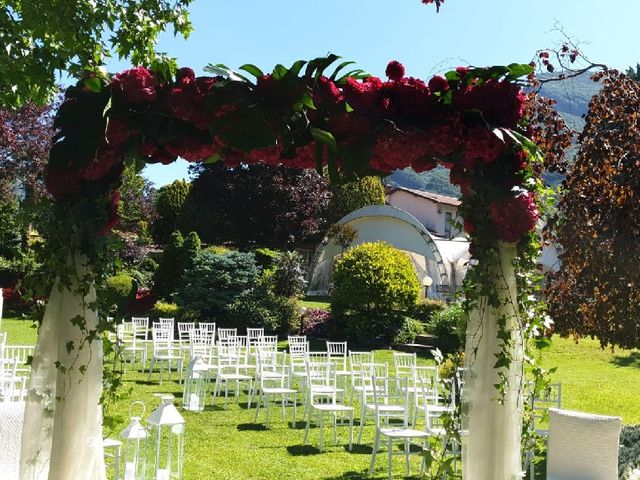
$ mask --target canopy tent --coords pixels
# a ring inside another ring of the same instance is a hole
[[[429,296],[437,296],[439,292],[460,287],[466,269],[465,265],[468,260],[468,241],[462,238],[451,240],[439,239],[430,233],[415,217],[403,210],[387,205],[376,205],[359,209],[343,217],[338,223],[349,225],[357,231],[357,237],[353,243],[353,246],[368,242],[383,241],[409,254],[419,279],[423,285],[426,277],[431,278],[432,282],[429,288]],[[326,295],[330,291],[332,268],[336,259],[342,255],[342,247],[331,238],[325,237],[315,254],[309,286],[308,295]]]

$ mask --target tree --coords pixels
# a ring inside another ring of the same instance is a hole
[[[168,243],[165,248],[157,270],[154,276],[154,291],[160,298],[170,299],[178,286],[183,274],[183,251],[184,240],[180,231],[174,231],[171,235]]]
[[[384,187],[379,177],[367,176],[357,180],[349,182],[337,184],[332,187],[333,195],[329,203],[329,214],[331,221],[335,222],[339,220],[347,214],[360,208],[372,205],[384,205],[386,200]]]
[[[177,180],[170,184],[159,188],[156,198],[155,205],[158,217],[152,226],[151,232],[155,241],[159,243],[166,243],[170,235],[177,230],[182,230],[181,225],[184,205],[189,193],[191,186],[187,181],[181,180]]]
[[[640,81],[640,63],[637,63],[635,69],[633,67],[629,67],[626,72],[626,75],[633,79],[633,80]]]
[[[355,228],[348,224],[339,224],[337,223],[332,225],[327,234],[329,238],[333,238],[336,243],[341,247],[343,255],[345,251],[349,247],[358,236],[358,232]]]
[[[152,183],[135,170],[135,166],[131,165],[126,167],[122,177],[122,184],[120,188],[121,196],[121,200],[118,209],[118,213],[120,218],[119,227],[120,230],[132,231],[142,235],[146,234],[147,226],[154,221],[157,216],[154,200],[155,193]]]
[[[187,37],[192,28],[188,18],[187,8],[193,0],[96,0],[91,2],[47,0],[28,1],[6,0],[0,12],[0,22],[3,40],[3,47],[0,52],[0,69],[3,73],[3,80],[0,84],[0,106],[18,106],[30,100],[42,105],[50,100],[56,89],[56,83],[61,70],[74,75],[87,68],[97,70],[113,49],[120,59],[128,58],[135,64],[151,64],[156,57],[154,47],[158,36],[167,26],[172,25],[175,33]]]
[[[41,107],[29,102],[16,110],[0,108],[0,170],[2,174],[0,178],[0,198],[5,198],[14,194],[17,187],[21,187],[27,196],[38,199],[45,195],[44,175],[52,143],[53,129],[53,118],[52,114],[55,104],[49,104]]]
[[[585,128],[580,137],[580,151],[568,175],[565,192],[560,202],[558,216],[554,223],[555,239],[562,247],[560,271],[552,277],[548,293],[551,315],[559,332],[566,335],[598,337],[603,346],[609,344],[629,348],[637,347],[640,343],[638,320],[640,316],[640,278],[637,267],[637,260],[640,256],[640,128],[637,118],[640,111],[640,84],[623,75],[612,71],[595,75],[595,79],[603,79],[603,90],[591,102]]]
[[[198,232],[205,243],[230,243],[239,247],[260,246],[283,248],[319,234],[325,227],[325,214],[330,195],[327,181],[313,170],[303,170],[281,166],[275,167],[262,164],[229,168],[219,164],[198,166],[185,210],[192,214],[186,221],[188,228]]]

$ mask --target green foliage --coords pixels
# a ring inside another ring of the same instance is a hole
[[[189,182],[182,180],[177,180],[172,183],[162,187],[158,190],[156,198],[155,207],[159,218],[152,224],[151,231],[154,240],[159,243],[165,243],[172,232],[181,229],[182,223],[183,208],[191,188]]]
[[[0,88],[0,105],[16,106],[28,100],[43,103],[49,100],[56,91],[61,70],[75,75],[86,68],[98,70],[112,50],[122,59],[130,59],[133,64],[152,64],[157,57],[154,48],[159,34],[171,25],[175,33],[187,37],[192,29],[186,9],[192,0],[159,1],[155,0],[98,0],[90,2],[60,2],[56,0],[45,0],[34,2],[7,0],[0,12],[4,47],[0,53],[0,70],[5,73]]]
[[[409,312],[409,316],[425,324],[430,322],[435,314],[445,309],[447,305],[444,301],[430,298],[425,298],[414,305]]]
[[[157,301],[153,307],[150,312],[150,318],[155,319],[162,317],[163,318],[179,318],[182,312],[182,311],[178,305],[174,303],[161,301]]]
[[[640,81],[640,63],[637,63],[635,69],[633,67],[629,67],[626,71],[626,75],[636,81]]]
[[[619,459],[618,463],[619,467],[619,473],[620,479],[627,469],[640,468],[640,425],[625,425],[622,429],[620,437],[620,444]]]
[[[383,242],[362,244],[348,251],[337,264],[334,273],[334,289],[331,295],[331,310],[338,323],[342,324],[347,337],[390,343],[404,324],[405,313],[413,307],[417,300],[420,288],[417,276],[408,255]]]
[[[358,235],[358,231],[350,225],[346,224],[334,223],[330,228],[327,234],[328,237],[333,239],[342,249],[342,252],[349,248]]]
[[[104,312],[116,312],[122,314],[124,310],[135,297],[137,289],[137,286],[132,277],[125,274],[119,274],[107,278],[98,290],[98,300],[100,309]]]
[[[354,181],[335,185],[332,187],[333,193],[328,209],[330,218],[334,223],[347,214],[360,208],[372,205],[384,205],[386,200],[384,187],[379,177],[367,176]]]
[[[151,288],[154,275],[158,268],[158,263],[150,257],[146,257],[142,262],[134,267],[130,267],[125,269],[121,272],[132,277],[139,288]]]
[[[198,253],[194,261],[192,269],[184,272],[183,283],[176,297],[179,305],[185,309],[200,311],[208,317],[219,318],[226,308],[230,304],[244,291],[254,287],[258,279],[260,271],[255,262],[254,254],[232,251],[222,254],[216,254],[205,250]]]
[[[466,322],[467,316],[461,303],[452,303],[442,310],[438,310],[432,317],[430,322],[425,325],[426,332],[434,336],[436,345],[435,346],[445,353],[456,351],[462,347],[466,329]]]
[[[125,167],[120,188],[121,200],[118,206],[118,214],[120,218],[118,229],[131,232],[135,232],[139,237],[145,238],[148,234],[148,224],[154,220],[156,216],[155,206],[153,200],[153,191],[151,182],[137,172],[135,165],[129,165]]]
[[[201,242],[199,237],[196,232],[190,232],[184,240],[181,254],[182,260],[182,269],[187,270],[191,269],[198,253],[201,249]]]
[[[439,366],[439,373],[440,379],[447,380],[453,379],[458,369],[459,368],[464,366],[464,352],[456,352],[447,355]]]
[[[307,283],[306,278],[306,271],[304,267],[302,255],[298,252],[288,251],[280,253],[277,257],[274,264],[275,269],[271,278],[275,294],[289,298],[301,296]]]
[[[246,290],[238,295],[236,299],[228,306],[223,322],[231,326],[241,329],[249,327],[264,327],[265,331],[274,334],[285,334],[295,331],[299,328],[300,321],[299,306],[295,298],[288,298],[275,294],[267,289],[258,287],[253,289]]]
[[[272,249],[262,247],[264,248],[258,248],[253,250],[257,264],[263,271],[272,269],[281,252],[277,250]]]
[[[424,328],[423,324],[419,321],[408,317],[404,317],[404,320],[400,329],[394,338],[393,343],[413,343],[417,335],[424,333]]]
[[[182,235],[179,231],[175,231],[171,235],[162,255],[159,266],[155,273],[153,278],[154,284],[154,292],[161,298],[169,299],[176,290],[179,284],[183,274],[183,249],[184,241]]]

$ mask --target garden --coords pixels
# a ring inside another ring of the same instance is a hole
[[[635,480],[640,477],[640,422],[632,386],[640,379],[640,284],[632,259],[640,256],[638,194],[640,75],[631,69],[625,74],[589,60],[567,35],[558,47],[537,51],[532,62],[485,67],[460,66],[425,79],[410,76],[402,63],[392,59],[379,77],[334,54],[265,69],[248,62],[235,69],[220,63],[208,63],[202,75],[153,50],[157,37],[168,24],[185,37],[191,32],[185,0],[159,4],[143,1],[132,18],[129,5],[95,3],[83,36],[55,36],[78,26],[62,15],[57,30],[42,32],[29,9],[17,4],[7,14],[18,15],[4,61],[15,72],[30,44],[14,49],[27,30],[51,51],[0,94],[0,468],[12,479],[170,480],[216,478],[404,478],[450,479],[579,478]],[[365,241],[356,211],[389,212],[390,176],[401,169],[447,176],[459,198],[430,197],[446,224],[442,239],[432,225],[407,213],[386,216],[404,219],[416,242]],[[541,91],[545,85],[588,74],[598,86],[577,135]],[[190,180],[177,180],[158,189],[142,175],[148,168],[188,161]],[[102,67],[107,31],[119,26],[109,45],[135,65],[110,75]],[[326,269],[325,297],[310,296],[315,267]],[[50,72],[62,68],[74,77],[62,92]],[[439,248],[446,241],[458,243],[455,260]],[[422,0],[440,12],[444,0]],[[329,243],[334,256],[322,256]]]

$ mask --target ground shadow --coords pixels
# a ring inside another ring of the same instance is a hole
[[[293,456],[306,456],[320,454],[319,448],[313,446],[307,445],[295,445],[291,446],[287,446],[286,448],[289,454]]]
[[[323,480],[361,480],[373,478],[368,476],[368,472],[365,470],[361,472],[353,471],[346,472],[338,476],[328,477],[323,477]]]
[[[640,351],[635,351],[625,355],[615,355],[611,361],[611,363],[621,367],[635,367],[640,368]]]
[[[298,421],[294,426],[293,422],[288,422],[288,425],[290,429],[299,430],[304,430],[306,427],[306,421]]]
[[[349,451],[348,449],[348,445],[345,445],[344,447],[346,451],[351,453],[354,454],[367,455],[371,455],[373,449],[371,445],[357,444],[353,444],[351,450]]]
[[[237,430],[240,431],[266,431],[268,430],[264,424],[248,423],[244,423],[237,425]]]

